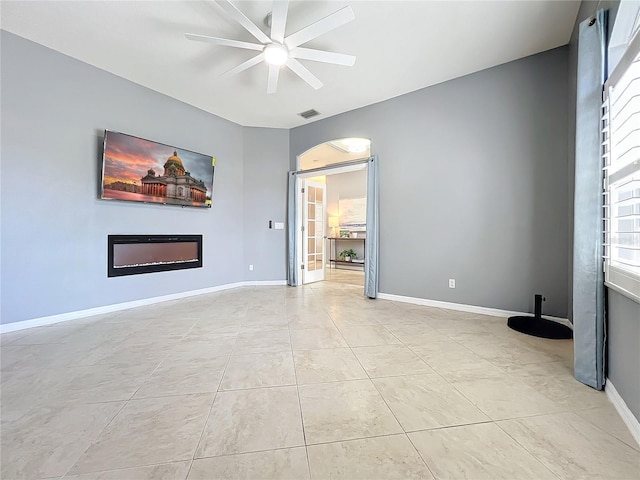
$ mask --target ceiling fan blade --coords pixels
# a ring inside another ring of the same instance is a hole
[[[284,38],[289,0],[274,0],[271,15],[271,39],[275,42],[282,44],[284,42]]]
[[[264,44],[269,44],[271,41],[268,36],[247,17],[232,3],[228,0],[216,0],[216,3],[221,6],[228,15],[239,23],[260,42]]]
[[[264,59],[264,53],[261,53],[256,56],[248,60],[228,71],[222,74],[224,77],[233,75],[241,72],[263,61]]]
[[[278,66],[270,65],[269,67],[268,80],[267,93],[270,94],[276,93],[277,89],[278,79],[280,70]]]
[[[287,48],[292,49],[319,36],[343,25],[355,19],[355,15],[351,7],[347,6],[300,30],[292,34],[285,38],[285,44]]]
[[[322,87],[323,83],[314,75],[299,62],[293,58],[289,58],[286,63],[286,66],[292,70],[292,71],[316,90]]]
[[[289,52],[290,57],[340,65],[353,66],[356,60],[356,56],[319,50],[297,47]]]
[[[191,40],[217,44],[218,45],[228,46],[233,47],[260,51],[264,49],[264,45],[240,41],[209,36],[196,34],[186,33],[185,35],[187,39]]]

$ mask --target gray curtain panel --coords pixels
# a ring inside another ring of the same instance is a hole
[[[378,168],[378,157],[374,156],[369,159],[367,170],[367,207],[366,218],[367,226],[365,260],[365,282],[364,295],[370,298],[376,298],[378,291],[378,270],[379,248],[378,244],[379,236],[379,191]]]
[[[601,120],[602,90],[606,75],[607,11],[599,10],[594,17],[580,23],[578,52],[576,124],[574,220],[573,318],[574,334],[574,375],[577,380],[599,390],[603,388],[605,379],[605,309],[603,265],[602,185]]]
[[[297,262],[296,241],[295,242],[296,229],[295,225],[296,219],[296,181],[297,177],[294,171],[290,171],[288,174],[288,191],[287,230],[288,254],[287,259],[288,263],[287,276],[287,284],[290,286],[297,286],[298,282],[298,271],[296,263]]]

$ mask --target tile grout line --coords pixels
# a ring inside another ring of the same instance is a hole
[[[349,343],[344,339],[348,346],[352,354],[356,359],[367,376],[370,382],[373,386],[391,414],[392,414],[396,422],[402,431],[404,436],[409,441],[427,469],[432,475],[435,478],[429,467],[426,462],[422,457],[409,437],[403,426],[393,411],[388,404],[386,400],[380,392],[377,386],[357,355],[353,351],[353,349]],[[345,440],[341,440],[334,443],[339,443]],[[388,332],[396,338],[394,334],[390,332]],[[390,331],[386,327],[385,330]],[[391,435],[398,435],[396,434],[388,434]],[[342,335],[342,332],[339,333]]]
[[[241,452],[228,453],[224,453],[199,457],[192,461],[198,460],[211,459],[215,458],[236,457],[246,455],[250,455],[258,453],[262,453],[276,451],[284,451],[294,449],[305,448],[305,445],[292,445],[294,446],[278,447],[274,448],[260,449]],[[172,462],[164,462],[167,463],[174,463]],[[130,466],[125,468],[131,468]],[[182,460],[185,461],[190,461],[188,460]]]
[[[373,378],[391,378],[389,377],[376,377],[372,378],[366,370],[365,371],[387,407],[392,414],[403,431],[404,436],[406,437],[425,466],[434,478],[438,478],[434,474],[428,463],[416,447],[409,434],[421,431],[441,430],[445,428],[453,428],[465,425],[454,425],[440,428],[412,431],[408,432],[400,422],[395,414],[380,391]],[[449,385],[451,385],[457,391],[458,391],[443,375],[432,367],[416,352],[407,344],[385,326],[382,325],[385,329],[405,347],[411,351],[418,358],[433,370],[433,372]],[[490,419],[488,421],[472,423],[466,425],[472,425],[480,423],[495,423],[492,419],[473,402],[472,402],[460,392],[460,394],[476,408]],[[454,343],[458,344],[456,340],[451,339]],[[353,353],[360,363],[360,359]],[[394,377],[399,377],[404,375],[398,375]],[[449,338],[449,335],[443,334]],[[467,349],[462,344],[461,346]]]
[[[61,478],[63,478],[69,474],[69,473],[78,462],[88,451],[105,432],[108,428],[120,414],[129,404],[135,395],[156,371],[164,361],[164,357],[146,378],[141,382],[139,386],[129,398],[125,400],[122,406],[100,431],[89,443],[88,447],[82,452],[70,466],[65,473]]]
[[[293,343],[291,335],[291,331],[286,304],[286,296],[285,299],[285,318],[287,321],[287,328],[289,337],[291,356],[293,367],[296,390],[297,395],[299,404],[300,417],[300,421],[303,437],[303,442],[305,450],[306,461],[307,465],[307,471],[309,475],[309,478],[311,478],[311,469],[310,465],[308,447],[306,437],[306,432],[302,410],[300,394],[300,390],[297,377],[297,373],[295,361],[295,356],[293,348]]]
[[[204,421],[198,441],[195,446],[192,456],[191,463],[188,470],[186,478],[188,478],[190,474],[191,470],[196,459],[196,455],[201,444],[204,436],[205,431],[213,410],[215,402],[220,392],[220,387],[225,375],[232,356],[230,353],[227,357],[227,361],[224,368],[219,380],[217,389],[213,396],[207,415]],[[232,353],[235,346],[236,341],[237,343],[237,335],[234,340],[234,344],[232,348]]]
[[[392,332],[389,332],[393,335],[405,346],[413,353],[430,367],[434,372],[437,375],[444,381],[453,388],[472,405],[488,418],[489,420],[482,422],[478,422],[460,425],[452,425],[439,428],[413,431],[408,432],[402,427],[408,439],[434,478],[437,478],[426,460],[417,448],[408,433],[416,433],[422,431],[426,431],[441,430],[451,428],[461,427],[480,424],[496,424],[496,422],[474,402],[473,402],[461,392],[441,373],[435,369],[415,351],[409,345],[404,342]],[[452,338],[444,332],[440,332],[455,343],[475,354],[476,353],[472,351]]]
[[[519,442],[519,441],[503,428],[499,425],[498,421],[493,421],[493,424],[498,428],[510,438],[521,448],[526,452],[548,471],[557,478],[562,478],[547,466],[545,462],[544,462],[536,455]],[[499,421],[509,421],[520,420],[518,419],[501,420]]]
[[[396,420],[396,421],[402,430],[405,437],[409,441],[412,446],[414,450],[434,479],[436,478],[431,468],[427,462],[421,454],[409,436],[405,428],[402,424],[397,417],[395,413],[391,408],[378,387],[375,381],[371,380],[374,387],[385,404]],[[425,361],[414,352],[399,338],[392,332],[385,328],[386,330],[406,347],[423,362],[428,365]]]
[[[170,353],[166,353],[162,360],[158,364],[148,376],[142,381],[140,385],[128,399],[127,399],[119,410],[105,426],[95,438],[97,440],[107,429],[111,425],[115,419],[126,407],[133,400],[135,396],[145,383],[149,380],[165,361]],[[68,475],[71,470],[88,450],[92,447],[95,442],[91,441],[89,445],[71,465],[71,466],[63,476],[62,478]],[[193,328],[198,321],[197,319],[176,344],[179,344]],[[144,397],[147,398],[165,398],[170,396],[165,396],[163,397]],[[130,468],[135,468],[133,467],[123,467],[123,469]],[[164,462],[160,464],[169,463],[174,463],[172,462]],[[172,395],[176,397],[180,395]],[[138,400],[144,400],[143,398]],[[191,468],[191,464],[189,468]]]
[[[437,479],[438,478],[434,473],[431,467],[424,457],[423,457],[421,453],[417,448],[410,436],[405,431],[405,435],[419,457],[423,462],[430,473],[432,475],[433,479]]]
[[[159,466],[164,465],[170,465],[175,463],[190,462],[192,461],[188,459],[182,460],[176,460],[168,461],[157,463],[153,463],[143,464],[131,466],[120,467],[104,470],[96,470],[91,472],[87,472],[79,474],[73,474],[73,476],[80,476],[98,474],[108,472],[121,471],[131,469],[149,467]],[[59,476],[49,477],[38,477],[38,480],[64,480],[69,478],[67,476],[69,472],[60,477]],[[186,480],[186,478],[182,480]]]
[[[480,412],[488,418],[490,422],[495,424],[498,421],[509,420],[505,419],[495,420],[483,409],[456,386],[456,383],[463,383],[461,382],[451,382],[441,373],[434,369],[434,372],[456,391]],[[513,419],[544,415],[549,413],[540,413],[542,414],[537,414],[515,417]],[[487,361],[503,371],[503,375],[509,374],[501,367],[488,360]],[[472,353],[477,354],[463,345],[453,339],[450,340],[460,345]],[[414,351],[409,345],[406,345],[412,352],[422,358],[419,354]],[[489,423],[487,422],[477,422],[474,424],[481,423]],[[527,385],[522,382],[518,382],[523,385]],[[513,376],[512,379],[519,380]],[[424,359],[423,361],[428,364]],[[449,336],[445,334],[449,339]],[[467,425],[473,425],[473,423]]]
[[[508,434],[498,423],[500,421],[511,421],[518,420],[522,418],[526,418],[549,415],[552,415],[556,413],[543,413],[496,420],[494,419],[461,391],[456,387],[455,382],[451,382],[442,374],[429,365],[434,371],[438,375],[476,408],[489,418],[489,421],[471,423],[460,425],[453,425],[440,428],[405,432],[415,449],[415,445],[407,433],[414,433],[422,431],[444,430],[442,429],[461,427],[480,424],[493,424],[506,434],[530,455],[541,465],[555,477],[561,478],[554,472],[535,455],[518,442],[515,438]],[[453,342],[474,354],[487,361],[491,364],[503,371],[503,375],[508,375],[503,366],[497,365],[492,361],[482,357],[472,350],[448,335],[444,332],[440,332],[450,339]],[[404,345],[420,358],[423,358],[411,348],[411,346],[403,342]],[[532,362],[529,364],[546,363],[553,363],[559,360],[552,362]],[[520,380],[516,377],[511,378],[515,380]],[[420,455],[424,462],[427,463],[425,459]],[[527,385],[523,382],[518,382],[523,385]],[[398,340],[402,341],[396,336]]]
[[[630,444],[626,441],[619,437],[619,436],[605,430],[597,424],[593,423],[587,418],[579,414],[580,411],[586,413],[587,411],[601,408],[603,407],[591,407],[584,409],[572,410],[571,412],[576,414],[580,418],[586,421],[591,425],[595,427],[601,431],[613,437],[624,444],[639,452],[640,455],[640,444],[635,442],[633,436],[631,437],[633,444]],[[626,430],[629,434],[632,432]]]
[[[125,401],[123,405],[114,416],[101,431],[96,437],[96,438],[100,437],[109,426],[135,396],[142,387],[153,375],[164,362],[169,355],[168,352],[153,370],[140,384],[140,385],[129,398]],[[194,322],[184,335],[182,335],[180,339],[176,344],[179,344],[188,334],[198,322],[200,320],[195,320]],[[72,465],[70,468],[73,468],[77,462],[86,451],[92,446],[94,442],[92,442],[89,446]],[[147,398],[163,398],[168,396],[162,397],[144,397]],[[99,363],[95,362],[93,366],[97,365]],[[68,471],[64,474],[67,475]],[[95,403],[101,403],[100,401]]]

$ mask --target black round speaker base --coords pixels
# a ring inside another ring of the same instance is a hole
[[[571,329],[565,325],[542,318],[538,318],[530,316],[515,316],[509,317],[507,323],[509,327],[517,331],[528,335],[550,339],[570,339],[574,336]]]

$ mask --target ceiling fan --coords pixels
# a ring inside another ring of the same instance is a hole
[[[270,36],[268,36],[236,7],[230,0],[215,0],[223,9],[228,16],[238,22],[260,42],[254,43],[189,33],[185,33],[186,39],[257,51],[261,53],[222,74],[228,76],[241,72],[264,61],[269,65],[267,93],[276,93],[280,67],[284,65],[315,89],[321,88],[324,84],[296,59],[303,59],[340,65],[351,66],[355,63],[355,56],[301,47],[301,45],[343,25],[355,19],[354,10],[347,6],[285,37],[285,31],[289,0],[274,0],[271,15]]]

